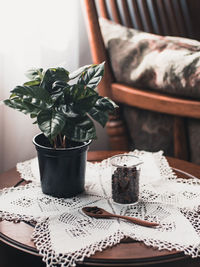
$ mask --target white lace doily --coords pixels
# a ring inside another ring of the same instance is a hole
[[[145,244],[154,246],[160,249],[176,249],[194,257],[200,256],[200,215],[197,210],[200,202],[200,181],[196,178],[187,180],[179,178],[177,179],[161,151],[156,153],[152,153],[141,151],[135,151],[129,153],[139,156],[143,161],[140,180],[140,201],[134,205],[119,205],[112,202],[111,195],[111,174],[110,159],[105,160],[100,163],[87,163],[86,180],[85,192],[73,198],[54,198],[42,193],[40,186],[37,159],[33,159],[22,163],[18,163],[17,168],[23,179],[30,180],[34,182],[25,186],[13,187],[0,191],[0,218],[8,220],[15,220],[36,221],[37,223],[32,237],[40,254],[45,262],[47,266],[75,266],[77,261],[81,261],[85,258],[105,248],[119,243],[122,238],[128,236],[138,240],[142,240]],[[122,220],[110,219],[96,219],[86,216],[82,211],[82,207],[92,205],[100,207],[114,213],[136,217],[150,221],[158,222],[159,226],[155,228],[150,228],[137,225]]]

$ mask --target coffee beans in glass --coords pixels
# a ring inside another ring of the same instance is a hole
[[[130,155],[124,154],[120,154],[115,156],[114,155],[111,159],[112,171],[112,198],[114,202],[122,204],[133,204],[137,202],[139,197],[139,185],[140,167],[142,163],[142,162],[138,157]]]

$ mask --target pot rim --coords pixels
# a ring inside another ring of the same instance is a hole
[[[38,144],[35,140],[39,135],[45,135],[42,132],[38,134],[37,134],[33,137],[32,141],[35,146],[40,148],[45,149],[52,151],[63,151],[70,150],[74,150],[85,147],[85,146],[89,145],[92,141],[93,140],[90,140],[82,143],[84,143],[83,145],[67,148],[55,148],[49,147],[42,145]]]

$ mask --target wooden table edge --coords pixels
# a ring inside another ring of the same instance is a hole
[[[89,266],[95,264],[95,266],[124,266],[125,263],[127,267],[128,266],[133,266],[147,264],[147,260],[149,265],[161,263],[166,263],[173,262],[175,258],[176,261],[186,259],[190,257],[186,255],[182,252],[176,252],[173,254],[171,254],[163,256],[147,257],[149,258],[138,259],[133,261],[133,259],[109,259],[93,258],[92,256],[89,258],[85,257],[84,262],[80,262],[80,264]],[[38,257],[42,257],[36,248],[26,245],[23,244],[15,240],[10,238],[4,234],[0,233],[0,241],[1,241],[10,246],[14,248],[24,252]],[[77,264],[79,263],[78,261]]]

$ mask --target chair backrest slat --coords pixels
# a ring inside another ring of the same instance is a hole
[[[141,16],[140,13],[140,11],[138,5],[137,0],[132,0],[131,2],[132,4],[133,12],[136,24],[138,25],[136,26],[138,30],[144,30],[144,29]]]
[[[158,4],[157,6],[157,1],[153,0],[151,2],[151,3],[154,14],[154,24],[155,22],[157,32],[156,33],[161,35],[161,34],[163,35],[164,34],[164,30],[161,19],[161,14],[159,13]]]
[[[145,0],[141,0],[137,3],[139,3],[141,10],[141,16],[143,19],[144,30],[147,32],[153,32],[153,25],[151,19],[151,18],[147,4],[147,1]]]
[[[157,0],[157,4],[160,15],[161,20],[163,29],[164,30],[163,34],[166,35],[170,35],[170,26],[169,21],[167,17],[167,13],[166,8],[164,4],[163,0]]]
[[[181,0],[180,2],[180,6],[181,5],[186,27],[187,33],[187,37],[192,38],[199,40],[200,40],[199,21],[199,17],[200,1],[198,0]]]
[[[124,19],[127,27],[133,27],[133,25],[130,13],[129,7],[127,1],[128,0],[124,0],[123,2],[122,0],[122,6],[124,14]]]
[[[188,5],[188,1],[195,1],[193,0],[90,0],[92,1],[98,2],[98,6],[102,17],[113,20],[117,23],[124,24],[128,27],[133,27],[139,30],[163,35],[167,35],[187,37],[191,38],[193,37],[191,25],[191,17],[189,13],[194,13]]]
[[[180,0],[174,1],[174,6],[177,20],[177,24],[179,29],[179,35],[185,37],[187,36],[187,28],[185,19],[183,13],[182,6],[180,2]]]
[[[170,32],[174,35],[178,36],[179,34],[179,32],[177,24],[177,14],[175,14],[172,1],[170,0],[166,0],[168,1],[165,1],[167,12],[168,10],[167,14],[168,12],[167,16],[169,20],[170,28]]]
[[[114,21],[117,23],[122,24],[122,20],[120,14],[119,8],[117,2],[117,0],[110,0],[110,5]]]
[[[99,0],[99,7],[101,16],[105,18],[109,19],[109,15],[108,10],[106,5],[106,1],[104,0]]]

